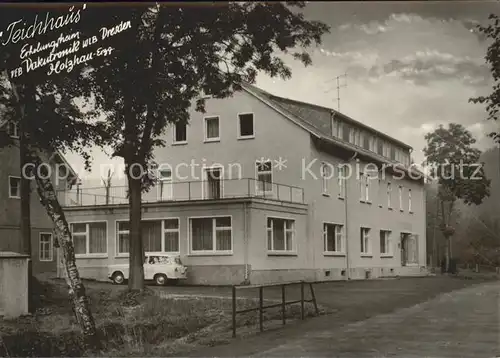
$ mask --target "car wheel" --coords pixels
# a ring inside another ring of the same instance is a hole
[[[166,285],[168,280],[166,275],[162,274],[156,274],[154,278],[156,284],[160,286],[162,286]]]
[[[113,283],[118,284],[122,284],[126,281],[125,280],[124,276],[122,272],[115,272],[112,277]]]

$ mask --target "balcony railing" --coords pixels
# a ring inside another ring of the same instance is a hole
[[[293,203],[304,203],[304,188],[275,183],[259,181],[255,179],[226,179],[220,180],[173,182],[160,182],[150,188],[148,192],[142,194],[143,203],[200,200],[215,200],[231,198],[262,198]],[[82,188],[58,191],[58,198],[62,206],[94,206],[128,204],[127,192],[128,186],[111,186],[107,195],[105,187]]]

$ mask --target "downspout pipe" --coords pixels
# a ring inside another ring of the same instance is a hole
[[[349,239],[348,232],[349,234],[348,217],[349,217],[348,212],[348,205],[349,199],[348,194],[347,179],[344,184],[344,189],[345,191],[344,196],[345,218],[345,222],[346,244],[346,266],[347,280],[351,279],[350,269],[351,267],[350,263],[349,248]],[[356,158],[358,153],[357,152],[353,152],[353,156],[346,161],[345,160],[345,164],[350,165],[351,162]]]

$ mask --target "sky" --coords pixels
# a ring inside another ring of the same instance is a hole
[[[256,86],[279,96],[317,104],[337,109],[336,76],[348,74],[340,79],[340,111],[351,117],[406,143],[413,147],[413,158],[417,164],[425,160],[422,150],[425,146],[424,135],[439,125],[453,122],[463,124],[478,140],[477,146],[483,150],[494,145],[492,140],[485,136],[496,123],[486,122],[485,106],[468,103],[469,98],[490,93],[492,86],[491,75],[484,59],[489,42],[473,28],[478,23],[487,23],[489,13],[500,14],[500,2],[477,1],[461,2],[456,1],[428,2],[308,2],[303,12],[307,19],[321,21],[331,26],[331,32],[323,37],[321,46],[309,48],[313,64],[307,67],[287,55],[283,57],[292,70],[292,78],[288,80],[272,79],[264,75],[258,75]],[[109,162],[108,157],[99,150],[93,150],[94,163]],[[70,163],[81,169],[83,161],[70,153],[67,158]],[[97,168],[85,176],[99,178],[100,174]]]

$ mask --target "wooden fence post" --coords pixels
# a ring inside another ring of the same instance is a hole
[[[233,338],[236,337],[236,286],[233,285],[232,288],[232,324],[233,332],[232,334]]]
[[[260,331],[263,332],[263,286],[259,287],[259,319]]]
[[[286,323],[286,321],[285,314],[286,308],[285,301],[286,303],[285,292],[285,285],[282,285],[282,319],[283,325],[287,324]]]
[[[301,281],[301,318],[303,321],[305,317],[304,306],[304,281]]]

